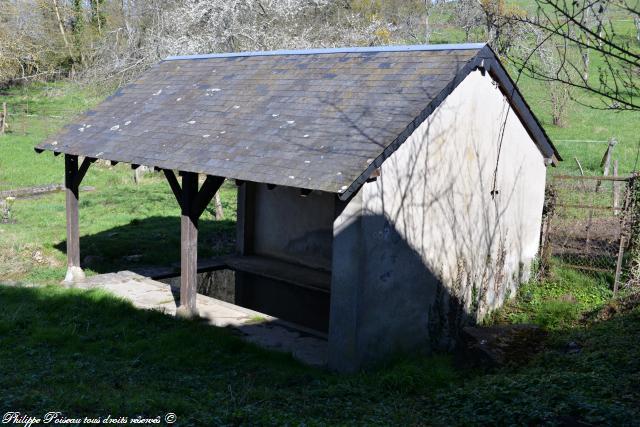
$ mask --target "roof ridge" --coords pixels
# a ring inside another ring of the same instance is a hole
[[[190,55],[170,56],[164,59],[166,61],[199,59],[222,58],[265,56],[308,55],[319,54],[362,53],[395,52],[426,51],[451,50],[478,50],[486,46],[486,43],[464,43],[462,44],[444,44],[400,45],[358,47],[326,48],[291,50],[284,50],[240,52],[202,54]]]

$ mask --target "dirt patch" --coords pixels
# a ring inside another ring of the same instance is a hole
[[[463,329],[462,340],[456,355],[457,364],[467,367],[498,367],[510,364],[520,364],[526,362],[543,349],[547,333],[536,325],[520,324],[518,325],[504,325],[488,327],[467,327]]]
[[[588,219],[556,218],[550,231],[550,236],[555,243],[554,254],[560,254],[564,252],[580,252],[586,250],[596,254],[617,252],[619,246],[621,227],[620,218],[616,217],[604,218],[593,218],[590,222]]]

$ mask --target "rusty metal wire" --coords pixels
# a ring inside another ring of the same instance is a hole
[[[545,208],[541,257],[541,271],[548,272],[553,263],[587,272],[609,274],[616,290],[619,284],[626,250],[629,244],[631,227],[630,202],[631,177],[554,175],[550,180]]]

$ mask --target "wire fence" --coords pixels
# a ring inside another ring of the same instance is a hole
[[[628,250],[635,219],[631,213],[633,184],[636,177],[555,175],[551,177],[547,190],[542,235],[542,248],[541,259],[543,272],[549,272],[551,266],[555,264],[593,273],[603,273],[612,278],[615,293],[620,284],[624,266],[626,265],[625,252]]]

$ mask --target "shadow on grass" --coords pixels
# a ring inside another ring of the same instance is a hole
[[[580,329],[554,332],[546,351],[527,364],[478,375],[455,371],[446,356],[418,357],[397,360],[373,372],[341,376],[300,366],[287,355],[262,350],[239,340],[230,331],[135,308],[100,291],[69,290],[56,287],[36,288],[16,288],[0,286],[0,399],[4,409],[38,416],[54,409],[70,417],[96,416],[163,416],[168,412],[176,413],[179,425],[385,424],[404,425],[558,425],[633,425],[640,415],[638,379],[640,372],[640,312],[637,305],[606,321],[596,322]],[[576,342],[568,352],[567,342]]]
[[[157,312],[140,310],[103,292],[72,290],[55,287],[37,288],[16,288],[0,286],[0,299],[4,306],[0,314],[0,396],[4,409],[37,414],[53,410],[60,411],[70,417],[97,416],[162,416],[169,411],[177,414],[179,425],[258,425],[308,422],[312,424],[366,420],[370,417],[384,417],[389,407],[401,408],[447,385],[457,377],[447,358],[442,356],[401,361],[375,373],[340,376],[301,366],[288,355],[262,350],[243,342],[229,330],[169,317]],[[417,415],[403,410],[389,416],[400,420]],[[382,405],[371,405],[372,399]]]
[[[180,260],[180,218],[169,216],[152,216],[141,220],[136,219],[125,225],[105,230],[95,234],[81,236],[80,241],[81,261],[82,267],[98,273],[104,273],[151,266],[167,266],[179,264]],[[226,254],[232,252],[235,246],[235,222],[228,220],[221,221],[201,219],[199,225],[198,253],[200,258]],[[66,254],[66,240],[53,246],[62,252]]]

